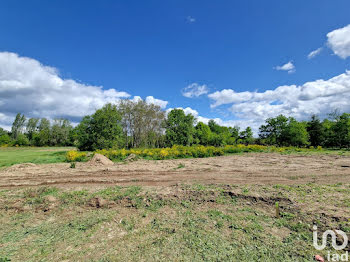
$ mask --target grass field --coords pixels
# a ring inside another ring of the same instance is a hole
[[[75,149],[70,147],[41,147],[37,148],[33,147],[0,147],[0,168],[3,167],[10,166],[14,164],[25,163],[33,163],[37,164],[52,163],[63,162],[65,159],[65,155],[67,151]]]
[[[321,229],[334,227],[349,232],[350,226],[348,217],[350,205],[350,186],[341,184],[327,186],[313,185],[300,186],[248,186],[244,187],[230,186],[205,186],[201,185],[177,186],[158,190],[142,187],[111,187],[96,191],[70,191],[54,188],[44,188],[4,191],[0,191],[1,201],[0,224],[0,261],[62,261],[233,261],[312,261],[315,251],[312,245],[312,225],[316,224]],[[280,218],[276,217],[275,205],[278,201],[280,208]],[[332,213],[335,208],[343,212]],[[320,253],[325,255],[329,248]]]

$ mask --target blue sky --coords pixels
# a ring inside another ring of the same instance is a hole
[[[203,121],[212,118],[225,125],[258,126],[264,118],[283,113],[291,115],[301,120],[314,112],[324,117],[328,110],[350,111],[350,106],[345,99],[350,97],[350,75],[346,70],[350,69],[350,15],[350,0],[268,1],[253,0],[243,1],[85,1],[28,1],[6,0],[1,2],[0,15],[0,126],[8,128],[16,111],[21,111],[29,116],[67,117],[75,121],[102,103],[118,98],[150,97],[149,102],[161,100],[168,102],[165,109],[177,107],[187,108]],[[185,97],[183,89],[190,85],[195,92],[199,86],[203,92],[200,96]],[[119,95],[102,94],[95,90],[85,91],[89,87],[103,87],[102,91],[114,89]],[[71,113],[65,110],[68,96],[75,98],[71,102]],[[319,48],[320,52],[309,60],[308,55]],[[337,31],[329,38],[327,34],[337,29],[342,31]],[[86,96],[100,97],[98,101]],[[59,97],[65,91],[67,97]],[[304,86],[309,81],[312,86]],[[84,105],[80,107],[79,99]],[[272,90],[271,94],[264,91]]]

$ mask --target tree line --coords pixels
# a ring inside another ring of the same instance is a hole
[[[141,101],[122,100],[117,104],[107,104],[93,114],[83,117],[82,121],[75,127],[66,119],[57,119],[50,121],[45,118],[31,118],[27,120],[23,114],[17,114],[10,133],[0,128],[0,145],[39,146],[76,146],[81,150],[92,151],[98,149],[121,148],[138,148],[169,147],[175,145],[204,145],[219,146],[241,144],[252,144],[306,147],[304,146],[346,148],[350,147],[350,114],[343,114],[333,113],[327,118],[321,121],[316,115],[311,116],[309,121],[298,121],[293,118],[282,115],[272,118],[268,118],[259,129],[259,137],[254,139],[251,127],[241,130],[238,126],[230,127],[222,126],[211,119],[207,124],[197,121],[193,115],[187,114],[181,109],[172,109],[168,114],[158,106]]]

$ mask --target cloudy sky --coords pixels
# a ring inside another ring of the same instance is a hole
[[[286,1],[275,0],[267,1],[254,0],[242,1],[190,1],[186,0],[172,1],[153,0],[149,1],[75,1],[61,0],[45,1],[33,0],[29,1],[3,0],[0,9],[0,80],[0,126],[9,129],[16,113],[20,112],[30,117],[65,117],[76,123],[85,115],[90,114],[108,102],[114,102],[126,98],[135,100],[142,99],[160,106],[165,110],[181,108],[205,122],[212,118],[224,125],[252,126],[254,130],[268,117],[284,114],[302,120],[308,119],[312,113],[324,117],[336,108],[342,112],[350,112],[350,1],[344,0],[330,1],[326,0]]]

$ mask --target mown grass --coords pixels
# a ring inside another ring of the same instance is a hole
[[[322,228],[338,228],[344,230],[350,229],[349,220],[332,220],[332,214],[321,208],[317,209],[318,201],[322,200],[322,207],[328,205],[330,209],[349,212],[349,207],[345,200],[349,199],[350,185],[339,185],[323,186],[310,184],[301,186],[247,186],[243,188],[235,186],[216,186],[198,185],[169,188],[172,193],[168,194],[141,187],[110,187],[96,191],[80,190],[76,191],[53,188],[44,188],[0,191],[1,210],[0,215],[0,258],[18,261],[165,261],[312,261],[313,256],[319,253],[312,246],[312,226],[315,222]],[[273,202],[268,202],[276,198],[280,198],[281,214],[279,219],[275,217]],[[108,204],[99,208],[88,204],[95,198],[106,200]],[[317,210],[310,210],[302,205],[306,201]],[[292,202],[288,204],[282,202],[287,197]],[[320,254],[325,255],[329,247]],[[54,196],[54,202],[48,198]],[[238,194],[228,194],[234,191]]]
[[[24,163],[32,163],[39,164],[50,163],[65,162],[65,155],[67,151],[74,149],[70,147],[0,147],[0,168],[3,167],[10,166],[15,164]]]

